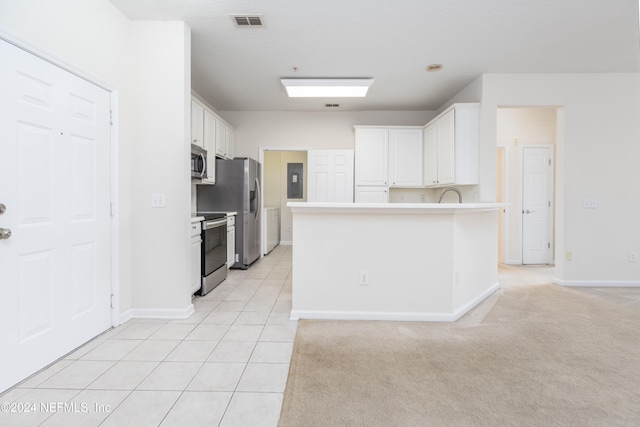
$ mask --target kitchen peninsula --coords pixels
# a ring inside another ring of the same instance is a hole
[[[366,203],[294,203],[288,204],[293,214],[293,290],[291,318],[426,321],[454,321],[458,319],[499,288],[497,268],[497,227],[498,209],[504,205],[500,203]]]

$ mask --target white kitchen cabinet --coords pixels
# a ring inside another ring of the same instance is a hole
[[[203,183],[210,184],[215,184],[215,156],[216,142],[215,138],[216,124],[216,117],[208,110],[204,110],[204,122],[203,126],[204,130],[203,134],[204,142],[204,148],[207,152],[207,178],[202,180]]]
[[[219,157],[226,158],[226,127],[224,122],[220,118],[216,118],[216,134],[215,132],[216,147],[215,154]]]
[[[192,99],[191,106],[191,142],[199,147],[204,148],[204,106]]]
[[[379,186],[356,186],[355,193],[355,203],[387,203],[389,200],[389,191],[387,187]]]
[[[389,140],[389,130],[385,127],[356,127],[355,132],[355,186],[388,186]]]
[[[227,268],[231,268],[235,262],[235,215],[229,215],[227,218]]]
[[[220,118],[216,118],[216,148],[215,152],[218,157],[228,159],[232,159],[234,155],[235,135],[235,130]]]
[[[389,185],[396,187],[423,187],[423,127],[403,127],[401,128],[390,128],[388,132],[389,143]]]
[[[233,159],[234,155],[235,137],[235,130],[229,126],[225,126],[225,157],[228,159]]]
[[[201,222],[198,220],[194,220],[191,224],[190,234],[191,232],[191,267],[190,294],[193,294],[199,290],[201,286]]]
[[[428,187],[438,187],[450,185],[472,185],[478,183],[479,116],[479,104],[474,103],[470,104],[454,104],[426,125],[424,129],[424,144],[423,175],[424,185]]]

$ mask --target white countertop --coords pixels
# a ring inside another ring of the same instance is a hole
[[[357,213],[370,214],[374,213],[397,214],[442,214],[465,213],[484,211],[492,211],[509,205],[509,203],[484,202],[476,203],[324,203],[302,202],[290,202],[286,204],[295,213]]]

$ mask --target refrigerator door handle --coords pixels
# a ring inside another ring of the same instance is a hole
[[[261,204],[261,195],[260,190],[259,179],[257,178],[256,177],[255,182],[256,200],[255,213],[256,221],[258,218],[258,216]]]

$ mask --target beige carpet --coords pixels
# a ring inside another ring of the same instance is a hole
[[[640,311],[637,306],[616,304],[582,292],[553,285],[540,285],[507,289],[496,294],[468,316],[453,324],[435,323],[356,321],[299,321],[279,426],[640,426]]]

